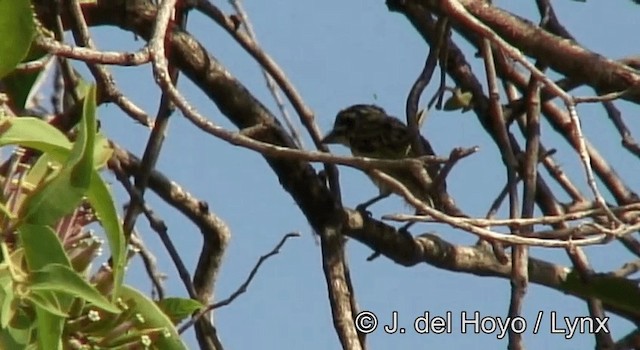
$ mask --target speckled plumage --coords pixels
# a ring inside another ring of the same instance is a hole
[[[335,143],[347,146],[353,155],[381,159],[399,159],[418,156],[417,152],[413,152],[411,132],[405,124],[396,118],[388,115],[383,109],[377,106],[360,104],[349,107],[339,112],[336,117],[333,128],[323,139],[323,143]],[[430,188],[407,168],[392,168],[380,170],[399,181],[417,197],[428,203],[433,204],[429,194]],[[439,164],[431,164],[425,167],[428,178],[426,183],[430,185],[440,170]],[[424,155],[436,155],[426,138],[421,137],[424,151]],[[373,179],[382,194],[391,194],[393,190]]]

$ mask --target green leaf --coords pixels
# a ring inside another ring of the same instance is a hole
[[[180,323],[180,322],[191,315],[196,311],[205,306],[198,301],[193,299],[173,297],[171,298],[166,298],[159,301],[157,303],[161,310],[171,319],[174,324]]]
[[[72,144],[62,132],[48,123],[38,118],[32,117],[6,117],[0,119],[0,146],[11,145],[19,145],[28,148],[32,148],[46,153],[55,161],[61,164],[65,163],[69,157]],[[94,161],[96,168],[100,168],[104,166],[113,152],[108,140],[104,136],[97,134],[94,149]]]
[[[22,70],[15,70],[0,80],[4,87],[4,91],[8,96],[13,105],[20,110],[32,105],[28,104],[32,97],[43,84],[47,77],[46,71],[55,63],[48,56],[47,52],[36,46],[31,46],[27,55],[21,62],[31,62],[40,61],[44,65],[36,69]]]
[[[81,188],[87,190],[91,182],[91,178],[94,168],[94,163],[93,163],[97,129],[96,114],[96,85],[91,85],[84,99],[83,112],[83,116],[78,127],[78,137],[71,152],[70,161],[73,165],[71,176],[71,182],[72,186]]]
[[[26,199],[21,208],[20,218],[26,222],[34,224],[50,225],[62,217],[72,212],[78,205],[87,191],[94,172],[93,161],[96,130],[95,107],[95,86],[92,86],[84,101],[83,116],[78,126],[78,137],[71,150],[68,160],[59,173],[51,180],[40,186]]]
[[[126,263],[126,244],[124,234],[119,220],[115,203],[107,185],[100,176],[94,175],[87,194],[87,198],[101,223],[105,233],[110,249],[113,263],[112,268],[114,279],[114,287],[113,298],[117,297],[124,275],[124,270]]]
[[[120,313],[120,310],[114,305],[97,290],[86,281],[77,273],[68,267],[60,264],[50,264],[41,269],[31,273],[30,288],[35,291],[46,290],[54,291],[81,298],[106,311],[113,313]]]
[[[0,42],[0,79],[8,73],[12,71],[18,63],[19,63],[26,57],[34,35],[34,18],[29,1],[19,0],[0,0],[0,37],[3,38]]]
[[[112,156],[114,151],[110,144],[109,140],[101,134],[97,134],[96,137],[94,159],[95,169],[100,169],[104,167]]]
[[[0,276],[0,304],[1,302],[0,311],[0,328],[5,329],[14,316],[16,311],[14,303],[13,283],[8,269],[2,269],[2,276]]]
[[[447,99],[442,109],[446,111],[451,111],[461,109],[463,109],[463,112],[469,110],[472,106],[472,102],[473,94],[470,92],[462,92],[459,88],[455,88],[452,95],[449,99]]]
[[[25,258],[24,255],[24,249],[20,248],[12,250],[14,251],[9,252],[8,247],[6,243],[0,240],[0,249],[2,250],[2,254],[5,258],[2,265],[0,265],[3,272],[7,271],[11,277],[12,281],[17,282],[24,282],[27,276],[27,273],[22,266]]]
[[[41,269],[47,265],[53,263],[60,264],[69,267],[71,266],[70,262],[60,241],[56,233],[50,227],[42,225],[22,224],[18,229],[18,234],[25,252],[26,259],[29,267],[32,271]]]
[[[11,326],[16,330],[29,330],[33,328],[35,319],[35,315],[32,309],[25,308],[17,309],[15,316],[11,322]]]
[[[55,293],[49,291],[43,290],[38,291],[32,291],[27,297],[28,300],[32,302],[36,306],[47,311],[51,314],[55,316],[64,317],[68,317],[64,306],[62,306]]]
[[[52,166],[57,163],[53,159],[48,153],[43,153],[38,158],[36,162],[30,168],[24,180],[26,182],[27,186],[31,186],[31,189],[35,188],[39,185],[44,181],[51,179],[54,172]]]
[[[41,76],[43,69],[33,72],[24,72],[14,71],[10,73],[2,79],[2,83],[6,86],[6,92],[13,104],[21,110],[25,108],[30,94],[39,77]]]
[[[5,331],[0,332],[0,349],[25,349],[25,345],[29,342],[29,338],[30,330],[17,329],[12,327],[8,327]]]
[[[19,218],[25,222],[36,225],[51,225],[62,217],[71,213],[80,203],[85,192],[83,188],[73,187],[71,184],[71,170],[65,167],[57,176],[38,187],[31,195],[26,198],[21,207]]]
[[[77,94],[80,99],[84,99],[90,92],[90,91],[93,87],[95,90],[95,85],[85,79],[79,71],[75,69],[73,69],[74,74],[78,79],[77,78],[77,83],[75,88]]]
[[[122,286],[120,294],[120,298],[140,315],[144,321],[144,329],[162,329],[167,336],[161,336],[154,340],[153,347],[160,349],[173,349],[178,350],[187,348],[172,322],[155,303],[142,293],[127,286]]]
[[[67,158],[72,145],[64,134],[53,126],[42,120],[34,117],[29,117],[11,118],[8,117],[0,119],[0,146],[15,144],[49,153],[58,160],[63,161]]]
[[[76,96],[79,100],[77,101],[81,102],[85,101],[88,94],[92,86],[92,84],[86,80],[84,78],[81,73],[74,69],[73,70],[73,76],[75,77],[76,85],[72,87],[75,91],[73,94],[71,89],[67,89],[65,88],[63,96],[63,109],[68,110],[73,109],[76,103]]]
[[[37,338],[38,348],[43,349],[62,350],[62,335],[65,318],[52,314],[46,310],[36,306],[36,315],[37,331],[38,333]]]
[[[31,341],[34,329],[36,325],[34,312],[30,309],[28,314],[23,307],[22,309],[16,309],[15,314],[8,327],[0,331],[0,349],[25,349],[27,344]]]
[[[24,223],[18,227],[18,233],[30,271],[39,270],[50,264],[59,264],[68,267],[72,266],[57,235],[50,227],[42,225],[35,225]],[[53,316],[65,317],[72,304],[73,300],[69,295],[56,295],[48,291],[32,291],[29,298],[35,305],[48,312]]]
[[[46,164],[50,161],[64,163],[66,159],[70,157],[71,144],[61,132],[45,122],[35,118],[6,118],[0,122],[0,145],[13,144],[18,144],[45,152],[49,159],[40,161],[36,164],[38,170],[34,169],[34,174],[29,174],[28,181],[34,185],[38,184],[46,172]],[[108,187],[94,168],[90,176],[90,182],[88,190],[85,194],[100,220],[105,231],[113,259],[114,287],[116,292],[122,282],[126,260],[126,247],[124,237],[117,213],[116,206]],[[43,222],[52,221],[62,213],[75,208],[69,204],[60,208],[62,203],[75,202],[79,194],[65,191],[60,195],[46,196],[40,195],[40,199],[51,201],[40,205],[49,205],[49,210],[44,210],[45,214],[51,216],[44,218]],[[113,151],[109,144],[107,139],[101,136],[89,135],[89,137],[96,137],[93,157],[95,164],[100,166],[104,165]],[[90,105],[85,109],[85,115],[91,119],[91,110],[95,110],[95,105]],[[65,189],[64,180],[68,178],[63,178],[53,185]],[[78,176],[88,170],[80,166],[75,175]],[[57,177],[49,177],[48,182],[41,185],[40,190]],[[86,129],[87,133],[95,129],[95,118],[92,126]],[[84,166],[89,160],[84,158]],[[85,155],[92,154],[85,151]],[[33,221],[38,224],[38,219]],[[89,94],[95,94],[94,90]]]
[[[124,349],[163,349],[162,347],[156,346],[152,340],[161,335],[164,329],[153,329],[135,330],[136,329],[116,337],[109,338],[109,344],[104,348],[113,350]],[[144,344],[142,340],[143,336],[147,336],[150,343]]]

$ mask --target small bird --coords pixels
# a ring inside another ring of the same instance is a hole
[[[374,105],[358,104],[342,110],[337,114],[333,128],[323,139],[321,143],[330,144],[341,144],[349,148],[354,156],[358,156],[381,159],[399,160],[405,158],[411,158],[419,156],[418,152],[412,147],[413,140],[411,131],[405,124],[395,117],[390,116],[380,107]],[[431,195],[433,182],[440,170],[440,164],[433,163],[426,165],[426,178],[421,181],[416,174],[407,167],[382,169],[378,169],[402,183],[411,193],[419,199],[434,207],[434,200]],[[369,175],[380,191],[379,195],[359,205],[358,209],[362,210],[381,199],[386,197],[393,193],[393,189]],[[424,137],[420,136],[423,145],[424,155],[436,155],[431,146]]]

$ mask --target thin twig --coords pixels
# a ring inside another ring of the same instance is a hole
[[[514,237],[508,237],[483,229],[474,227],[470,225],[456,221],[454,217],[448,216],[433,209],[413,196],[406,188],[396,180],[381,172],[376,169],[372,169],[371,174],[377,174],[385,181],[384,179],[400,193],[413,205],[417,208],[451,225],[478,235],[486,239],[498,239],[508,243],[536,245],[551,247],[562,247],[595,244],[599,244],[605,241],[607,237],[598,237],[588,238],[572,242],[534,239]],[[202,116],[189,104],[175,87],[171,83],[166,75],[158,75],[159,82],[163,88],[169,93],[173,101],[186,117],[195,124],[204,130],[224,139],[243,139],[243,143],[247,145],[255,145],[260,143],[238,134],[234,135],[217,126]],[[290,151],[294,150],[283,148]]]
[[[640,271],[640,259],[629,262],[628,262],[618,269],[612,272],[611,275],[618,277],[627,277],[631,275]]]
[[[113,77],[107,69],[103,65],[95,63],[95,64],[86,62],[87,66],[90,71],[98,83],[100,88],[101,96],[108,101],[113,102],[117,105],[128,115],[142,125],[149,126],[150,122],[148,115],[139,107],[130,100],[117,88]],[[95,50],[95,46],[91,37],[78,0],[72,0],[70,6],[74,24],[72,30],[77,45],[80,45]]]
[[[479,150],[479,147],[475,146],[470,148],[454,148],[450,153],[448,159],[444,164],[437,176],[433,181],[435,185],[442,183],[446,178],[452,169],[455,164],[460,160],[471,155]]]
[[[143,212],[149,222],[150,226],[159,236],[178,271],[178,273],[190,297],[197,300],[197,293],[193,285],[190,274],[171,239],[168,233],[168,229],[164,221],[160,218],[146,205],[144,205]]]
[[[268,72],[269,71],[262,66],[260,67],[269,90],[279,109],[285,123],[290,133],[293,140],[295,140],[296,144],[300,149],[304,149],[304,142],[297,127],[293,122],[290,117],[275,81]],[[249,38],[253,41],[254,45],[259,46],[257,38],[247,13],[244,9],[240,0],[231,0],[230,2],[241,19],[241,25],[245,28]]]
[[[298,237],[301,235],[296,232],[292,232],[285,235],[275,247],[268,253],[260,257],[243,283],[228,297],[218,302],[209,305],[198,312],[192,318],[179,328],[178,332],[182,333],[194,324],[201,317],[212,310],[229,305],[237,298],[246,292],[250,284],[256,275],[262,264],[271,257],[278,254],[280,250],[288,239],[294,237]]]
[[[507,196],[509,191],[509,187],[508,183],[505,183],[504,187],[496,197],[492,203],[484,218],[487,220],[491,220],[493,221],[496,214],[502,204]],[[506,264],[510,261],[504,250],[504,247],[502,243],[495,241],[490,242],[493,252],[497,260],[503,264]],[[482,244],[483,240],[479,240],[478,244]],[[486,227],[490,229],[490,225]]]
[[[599,207],[594,209],[581,210],[574,212],[569,212],[559,215],[542,216],[533,218],[503,219],[458,218],[460,221],[464,221],[476,226],[484,227],[495,226],[514,226],[521,227],[531,225],[549,225],[583,219],[585,218],[604,214],[604,210]],[[395,214],[382,216],[386,220],[392,220],[400,222],[412,221],[431,222],[435,220],[429,216],[421,215]],[[626,213],[635,213],[635,221],[640,215],[640,203],[631,204],[612,208],[612,210],[619,215]],[[507,188],[504,188],[492,206],[493,209],[495,204],[500,202],[505,194]]]
[[[622,138],[622,145],[633,154],[638,157],[640,157],[640,145],[638,145],[630,131],[622,119],[621,113],[619,109],[615,106],[613,102],[604,102],[603,105],[608,116],[618,131]]]
[[[483,57],[489,91],[489,111],[493,126],[496,132],[496,140],[501,151],[507,174],[507,185],[509,197],[509,217],[514,220],[520,217],[518,205],[517,178],[517,171],[518,165],[514,148],[511,143],[509,132],[506,125],[502,107],[499,101],[500,93],[498,89],[496,68],[493,56],[493,51],[489,39],[483,39],[481,52]],[[527,269],[528,246],[514,246],[512,250],[511,279],[511,290],[508,314],[511,319],[519,317],[527,287],[528,276]],[[521,334],[510,329],[508,336],[508,349],[517,350],[524,348]],[[510,227],[511,233],[518,236],[520,232],[519,228]],[[536,159],[534,159],[534,167],[537,163]],[[520,176],[525,179],[525,176]]]
[[[526,149],[523,169],[521,175],[524,184],[522,209],[521,218],[530,218],[534,215],[537,178],[537,169],[540,139],[539,113],[540,105],[539,97],[540,91],[536,78],[531,77],[525,98],[527,106]],[[509,317],[513,319],[520,316],[529,282],[528,266],[529,248],[525,246],[514,246],[512,252],[511,295],[509,309]],[[521,333],[509,330],[509,343],[508,348],[512,350],[525,349]],[[533,231],[533,226],[526,226],[515,232],[518,234]]]
[[[574,96],[573,99],[575,104],[582,103],[596,103],[609,102],[618,99],[624,95],[628,91],[626,90],[624,91],[607,93],[607,94],[595,96]]]
[[[432,217],[438,221],[463,230],[476,235],[481,238],[487,240],[495,240],[506,243],[513,244],[522,244],[532,246],[538,246],[558,248],[559,247],[576,247],[586,245],[602,244],[608,242],[606,234],[601,234],[594,237],[587,238],[570,241],[550,240],[534,238],[528,238],[511,235],[507,235],[472,225],[466,222],[464,218],[460,218],[447,215],[432,208],[428,204],[421,201],[412,194],[404,185],[394,178],[378,170],[371,170],[370,174],[378,181],[383,182],[392,188],[394,192],[400,194],[406,201],[417,209]],[[619,234],[627,234],[632,231],[625,231]]]
[[[146,47],[136,52],[122,52],[102,51],[86,48],[67,45],[53,39],[43,36],[37,36],[34,40],[35,45],[51,54],[61,57],[75,59],[88,63],[105,64],[127,66],[135,66],[145,64],[150,61],[150,55]]]
[[[437,25],[439,38],[436,45],[431,45],[423,69],[411,88],[406,101],[406,115],[407,125],[412,136],[411,141],[412,148],[418,156],[425,154],[424,145],[419,131],[420,127],[418,119],[418,110],[420,98],[424,90],[429,83],[438,62],[439,54],[448,26],[448,20],[444,15],[438,19]]]
[[[123,230],[125,237],[128,237],[134,226],[137,217],[144,206],[144,196],[150,172],[155,166],[161,150],[172,109],[170,100],[163,91],[158,113],[157,117],[147,143],[139,171],[136,175],[135,180],[135,186],[139,195],[131,200],[130,204],[125,213],[123,223]],[[148,44],[153,70],[155,75],[168,75],[168,77],[175,85],[176,71],[169,68],[165,51],[165,40],[172,16],[175,12],[175,8],[177,0],[164,0],[161,5],[156,18],[155,25],[152,36]]]
[[[562,99],[565,104],[571,120],[577,140],[578,152],[581,159],[588,183],[598,204],[602,206],[606,211],[607,205],[597,187],[591,167],[591,161],[587,152],[579,118],[575,108],[575,99],[561,88],[551,79],[538,69],[530,62],[526,58],[519,50],[513,47],[486,25],[469,13],[465,7],[457,0],[447,0],[442,2],[441,6],[445,12],[463,23],[476,33],[488,39],[503,51],[530,71],[533,76],[541,82],[555,94]],[[617,219],[609,210],[607,213],[613,222],[619,223]]]
[[[139,253],[145,267],[148,276],[152,282],[153,286],[152,295],[156,294],[158,299],[160,300],[164,299],[165,293],[163,282],[166,278],[166,274],[160,272],[157,263],[157,259],[152,252],[148,249],[139,235],[134,231],[131,236],[130,243]]]
[[[316,148],[323,152],[329,152],[328,147],[321,142],[322,136],[319,128],[315,122],[314,115],[310,108],[305,104],[303,99],[294,86],[287,78],[283,71],[275,61],[249,38],[246,34],[241,31],[236,30],[236,25],[232,19],[228,17],[220,10],[208,0],[196,0],[195,8],[213,20],[222,27],[263,67],[276,82],[280,88],[287,97],[301,119],[302,124],[306,128],[312,139]],[[338,179],[338,174],[337,167],[331,164],[325,164],[325,170],[328,176],[331,191],[337,201],[341,203],[340,187]]]
[[[593,166],[601,181],[614,196],[619,203],[630,203],[637,200],[637,196],[628,188],[608,163],[605,158],[600,155],[596,148],[587,141],[585,141],[587,150]],[[556,131],[578,152],[578,143],[575,137],[569,116],[552,102],[542,103],[542,110],[547,120]],[[528,80],[520,73],[512,69],[502,69],[506,78],[515,84],[521,89],[525,89]],[[586,198],[581,197],[579,201],[583,202],[587,201]]]
[[[145,205],[143,205],[142,210],[148,220],[150,225],[159,236],[171,258],[186,289],[190,297],[197,300],[197,295],[194,288],[190,275],[183,261],[168,234],[166,224],[158,217]],[[119,162],[116,166],[112,164],[111,169],[114,170],[116,177],[128,193],[131,199],[143,203],[139,192],[131,183],[128,178],[128,174],[121,168]]]
[[[36,72],[43,69],[48,65],[52,58],[52,56],[46,55],[36,60],[22,63],[16,65],[15,70],[21,73],[27,73]]]

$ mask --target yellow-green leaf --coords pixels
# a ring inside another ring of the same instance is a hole
[[[459,88],[455,88],[452,95],[449,99],[447,99],[442,109],[446,111],[451,111],[461,109],[464,111],[466,111],[470,109],[472,105],[472,100],[473,96],[471,92],[462,92]]]
[[[60,264],[50,264],[39,270],[33,271],[30,275],[30,283],[29,287],[34,291],[47,290],[65,294],[83,299],[104,310],[113,313],[120,313],[121,311],[114,305],[95,288],[88,283],[84,278],[70,268]]]
[[[34,33],[34,16],[29,1],[21,0],[0,0],[0,39],[0,72],[0,79],[15,69],[13,68],[25,58],[29,50]]]
[[[113,263],[112,269],[114,278],[114,289],[113,298],[115,298],[122,283],[126,261],[126,244],[122,226],[118,218],[116,206],[112,196],[107,185],[101,177],[96,175],[92,176],[92,181],[86,196],[88,200],[98,217],[105,232],[110,249]]]

